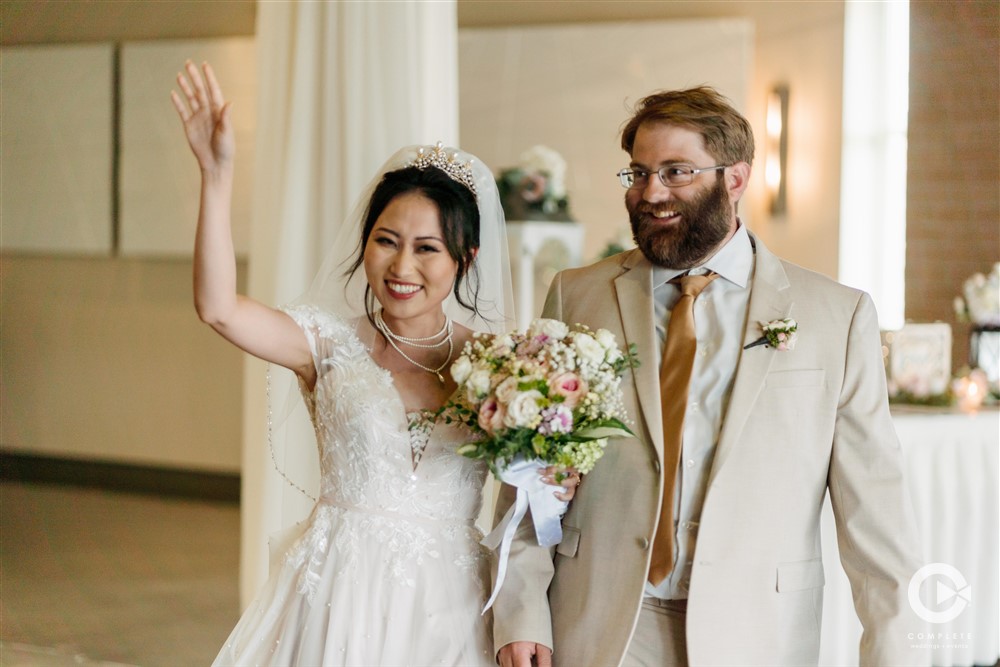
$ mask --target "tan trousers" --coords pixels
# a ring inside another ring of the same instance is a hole
[[[688,663],[687,659],[685,630],[686,624],[686,600],[671,601],[646,598],[642,605],[636,629],[625,656],[622,667],[687,667]]]

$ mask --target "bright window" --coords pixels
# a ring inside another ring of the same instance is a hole
[[[909,4],[907,0],[895,0],[888,2],[847,2],[845,8],[845,40],[843,138],[839,277],[842,282],[869,292],[875,300],[882,329],[898,329],[904,322],[904,292],[909,42]]]

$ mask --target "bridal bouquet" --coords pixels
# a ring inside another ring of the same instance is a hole
[[[507,556],[515,529],[530,507],[539,544],[546,547],[558,544],[562,537],[561,518],[568,504],[554,497],[551,487],[540,482],[538,471],[550,465],[577,469],[582,475],[591,471],[607,445],[608,438],[629,435],[620,385],[623,372],[636,364],[634,345],[622,353],[612,333],[603,329],[593,331],[579,324],[571,328],[563,322],[550,319],[535,319],[525,333],[515,332],[491,336],[480,334],[470,341],[450,369],[459,389],[446,407],[446,421],[464,423],[477,437],[457,450],[461,455],[486,461],[497,478],[517,488],[517,498],[507,515],[483,543],[490,548],[500,547],[500,565],[491,604],[503,581]]]
[[[515,332],[496,336],[480,335],[466,345],[462,354],[452,366],[451,372],[460,388],[447,410],[450,419],[464,424],[481,437],[459,449],[459,453],[472,458],[485,459],[494,473],[510,465],[518,456],[566,468],[573,467],[583,474],[589,472],[602,454],[609,437],[632,435],[624,421],[625,415],[620,387],[621,373],[635,362],[634,347],[624,354],[618,347],[614,335],[603,329],[593,332],[579,324],[572,330],[562,321],[536,318],[525,333]]]

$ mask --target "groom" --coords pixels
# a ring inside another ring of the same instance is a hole
[[[902,477],[900,451],[888,410],[877,319],[870,297],[775,257],[739,220],[736,207],[748,184],[755,145],[749,123],[713,88],[654,93],[641,101],[621,137],[631,165],[619,173],[637,249],[555,276],[543,315],[612,331],[625,344],[636,344],[642,365],[623,380],[626,407],[634,419],[635,439],[614,440],[580,487],[564,520],[564,540],[553,549],[539,547],[526,520],[511,550],[506,582],[494,607],[495,642],[502,667],[554,664],[561,667],[632,665],[816,665],[818,658],[824,577],[820,543],[820,511],[828,491],[836,518],[842,563],[850,579],[857,612],[864,627],[859,656],[862,665],[920,664],[924,656],[911,648],[905,636],[921,626],[906,602],[908,581],[919,565],[915,525]],[[784,343],[761,344],[762,325],[787,318]],[[504,516],[515,494],[504,486],[496,516]]]

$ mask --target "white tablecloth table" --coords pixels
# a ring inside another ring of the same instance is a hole
[[[943,410],[894,408],[893,417],[903,452],[907,482],[921,536],[923,564],[944,563],[957,569],[968,583],[970,602],[955,620],[926,626],[934,636],[919,643],[931,644],[933,667],[966,667],[996,664],[1000,652],[1000,550],[997,533],[1000,526],[1000,500],[998,496],[998,442],[1000,438],[1000,414],[994,408],[971,415]],[[823,554],[826,580],[820,661],[823,667],[856,667],[861,626],[854,611],[849,582],[840,564],[833,514],[828,499],[822,517]],[[946,599],[941,609],[950,606]]]

